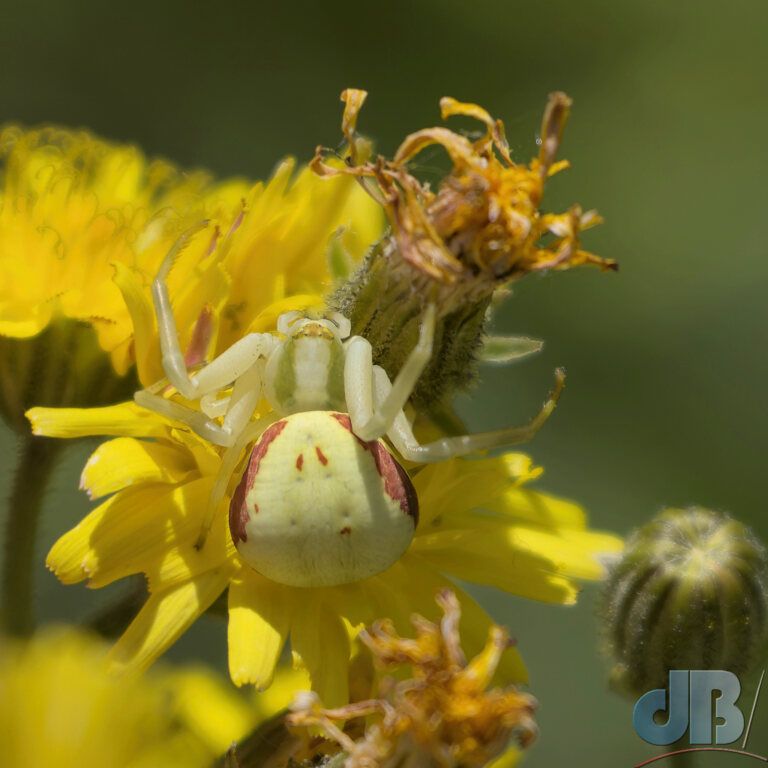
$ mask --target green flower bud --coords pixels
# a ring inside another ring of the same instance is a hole
[[[764,650],[768,633],[768,559],[765,549],[746,526],[726,515],[698,507],[684,509],[667,509],[631,535],[620,559],[612,568],[602,596],[601,614],[606,650],[613,660],[612,683],[621,690],[636,695],[651,689],[665,687],[670,669],[723,669],[739,674],[748,673]]]

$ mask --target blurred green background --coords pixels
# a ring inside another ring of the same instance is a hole
[[[325,3],[58,2],[44,0],[0,5],[0,120],[85,126],[109,138],[136,142],[148,152],[219,173],[264,177],[285,153],[308,159],[316,143],[338,143],[341,88],[354,85],[371,91],[360,125],[388,153],[406,132],[438,122],[438,98],[445,95],[478,102],[505,120],[514,157],[529,159],[547,92],[563,88],[576,100],[562,153],[574,166],[552,184],[547,204],[557,209],[575,200],[600,210],[608,222],[585,238],[587,248],[621,261],[618,275],[585,270],[523,281],[497,320],[498,329],[546,338],[547,347],[537,360],[509,369],[486,369],[478,399],[465,398],[461,406],[475,429],[525,420],[541,402],[556,364],[568,368],[569,384],[556,415],[528,450],[546,468],[545,487],[583,502],[596,526],[626,532],[664,505],[696,503],[730,511],[768,539],[764,484],[768,422],[765,393],[768,376],[768,249],[766,242],[768,101],[768,4],[763,0],[666,0],[439,1],[370,3],[341,0]],[[631,729],[631,705],[605,690],[606,672],[595,645],[594,589],[588,588],[577,608],[538,606],[485,590],[474,591],[516,636],[530,666],[533,693],[541,700],[541,739],[529,756],[528,765],[630,766],[653,753]],[[48,545],[88,508],[75,482],[89,446],[72,446],[49,497],[40,561]],[[40,566],[39,585],[45,619],[78,619],[111,597],[109,592],[60,587]],[[206,619],[189,632],[172,652],[175,658],[205,657],[221,666],[225,647],[224,625]],[[762,701],[750,747],[768,753],[768,701]],[[14,458],[13,440],[2,432],[3,493]],[[704,754],[700,765],[735,766],[739,760]]]

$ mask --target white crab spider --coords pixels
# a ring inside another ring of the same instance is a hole
[[[564,381],[559,370],[556,387],[537,416],[527,426],[446,438],[420,445],[403,410],[431,355],[435,323],[435,305],[429,304],[424,313],[418,341],[392,384],[384,369],[373,364],[371,343],[359,336],[350,336],[350,320],[337,313],[321,318],[294,311],[281,315],[276,323],[279,336],[268,333],[249,333],[208,364],[190,375],[185,364],[165,282],[175,257],[191,234],[183,235],[165,259],[152,286],[166,380],[135,394],[136,403],[184,424],[209,441],[225,448],[197,545],[201,548],[243,450],[256,439],[230,507],[230,528],[234,542],[247,563],[270,579],[295,586],[326,586],[356,581],[384,570],[397,560],[409,546],[418,517],[416,495],[406,472],[397,463],[381,439],[386,436],[400,455],[411,462],[431,462],[530,439],[553,411]],[[162,396],[168,382],[187,400],[199,400],[201,412]],[[253,421],[253,414],[263,395],[275,413]],[[218,395],[231,387],[229,397]]]

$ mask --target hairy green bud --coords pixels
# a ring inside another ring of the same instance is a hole
[[[738,674],[747,672],[754,666],[768,639],[768,559],[765,549],[748,528],[727,515],[696,507],[686,509],[667,509],[631,535],[621,559],[613,566],[602,595],[601,615],[606,649],[613,661],[612,682],[619,689],[634,695],[666,685],[670,669],[724,669]]]
[[[417,342],[426,304],[432,299],[438,308],[433,355],[411,399],[417,407],[429,407],[441,402],[457,391],[465,390],[476,378],[478,354],[482,345],[486,311],[492,299],[492,290],[469,292],[462,286],[441,286],[404,261],[391,240],[385,239],[372,249],[365,261],[353,276],[338,288],[329,301],[330,306],[350,319],[354,333],[362,336],[371,342],[374,352],[374,361],[394,377]]]

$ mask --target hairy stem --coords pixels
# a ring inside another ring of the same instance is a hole
[[[290,763],[290,758],[299,745],[299,740],[286,729],[285,722],[286,711],[282,711],[258,726],[253,732],[231,748],[217,765],[221,768],[286,768]]]
[[[2,570],[2,592],[0,600],[0,625],[7,634],[22,636],[31,634],[35,624],[34,597],[35,548],[39,519],[45,494],[61,444],[56,441],[27,434],[19,438],[20,448],[18,461],[8,502]]]

